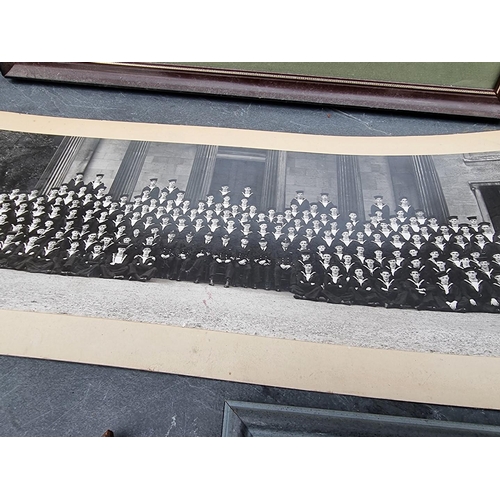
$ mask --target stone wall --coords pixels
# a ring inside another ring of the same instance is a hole
[[[92,181],[95,177],[95,175],[100,173],[104,174],[103,181],[104,185],[109,189],[124,157],[130,142],[125,140],[101,139],[97,145],[90,159],[84,172],[84,182],[87,183]],[[74,171],[72,166],[71,171]],[[74,173],[69,178],[73,177]],[[85,147],[86,142],[83,143]],[[86,148],[82,147],[82,150]]]
[[[159,178],[157,184],[161,189],[168,185],[168,179],[173,178],[177,179],[177,186],[181,189],[185,189],[192,168],[197,146],[171,143],[151,142],[149,147],[141,174],[137,183],[134,194],[139,194],[142,188],[149,184],[149,179],[153,177]]]
[[[359,165],[362,184],[363,198],[365,210],[364,215],[358,214],[361,220],[365,220],[368,216],[372,203],[373,205],[375,195],[382,195],[386,204],[391,208],[391,212],[393,213],[397,203],[395,199],[392,181],[387,157],[377,156],[359,156]]]
[[[321,192],[326,190],[330,195],[330,200],[337,203],[337,168],[335,155],[288,152],[286,162],[287,167],[286,178],[285,205],[288,206],[289,202],[296,196],[296,190],[300,189],[304,189],[306,198],[310,201],[317,201]]]
[[[499,155],[477,161],[464,161],[464,155],[433,155],[434,161],[450,213],[458,216],[464,222],[469,215],[480,215],[478,203],[468,183],[477,182],[500,181],[500,162]],[[337,155],[287,152],[286,167],[285,206],[295,197],[296,189],[304,189],[306,198],[312,201],[317,201],[322,190],[330,193],[330,198],[334,203],[338,202],[337,189]],[[197,145],[151,142],[134,193],[139,193],[142,188],[149,184],[150,177],[157,177],[159,188],[166,186],[169,178],[177,178],[179,187],[185,190],[196,153]],[[109,189],[118,170],[129,145],[129,141],[119,140],[87,138],[83,143],[74,160],[66,177],[66,182],[79,171],[84,171],[84,182],[90,182],[98,172],[104,174],[103,182]],[[382,194],[386,203],[390,206],[392,211],[396,205],[388,158],[381,156],[359,156],[359,163],[365,212],[360,218],[364,219],[368,214],[375,194]]]
[[[337,169],[337,155],[301,153],[288,153],[287,155],[286,198],[286,204],[294,197],[297,189],[304,189],[306,198],[310,201],[317,200],[322,191],[329,192],[331,201],[337,204],[338,200]],[[386,203],[393,209],[396,205],[387,157],[371,156],[359,156],[359,165],[361,176],[365,213],[360,215],[361,220],[367,216],[375,195],[382,194]]]
[[[80,172],[84,172],[84,179],[86,183],[91,182],[94,178],[94,176],[90,177],[90,175],[85,173],[87,166],[93,157],[96,150],[101,141],[104,140],[93,138],[85,138],[69,170],[65,180],[67,182],[75,177],[76,173]],[[96,172],[100,174],[105,172]]]
[[[466,216],[477,215],[481,221],[478,204],[473,192],[470,187],[469,182],[477,182],[500,181],[500,160],[469,162],[464,162],[464,155],[435,155],[433,157],[450,213],[459,217],[461,222],[466,222]]]

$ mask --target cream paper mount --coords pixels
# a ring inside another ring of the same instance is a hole
[[[127,321],[119,315],[116,319],[82,316],[72,313],[48,314],[43,307],[5,308],[1,310],[0,350],[2,354],[145,370],[314,391],[419,402],[496,409],[500,409],[500,360],[496,354],[466,355],[415,348],[398,349],[391,346],[364,347],[347,342],[337,345],[332,341],[296,337],[282,338],[270,332],[252,334],[141,321]],[[500,131],[443,136],[393,137],[336,137],[230,129],[55,118],[2,112],[0,116],[0,130],[78,137],[194,145],[215,145],[228,148],[245,148],[329,155],[349,155],[379,157],[397,157],[415,155],[469,155],[500,151]],[[420,315],[434,314],[447,323],[449,314],[410,311],[411,315],[400,317],[399,321],[414,322],[412,328],[418,335]],[[498,315],[476,314],[478,328],[498,329]],[[357,308],[369,319],[372,309]],[[287,296],[289,308],[298,304]],[[322,304],[307,304],[322,309],[330,306]],[[455,329],[461,320],[454,319],[450,322]],[[149,284],[137,284],[143,291]],[[250,300],[252,291],[247,291]]]

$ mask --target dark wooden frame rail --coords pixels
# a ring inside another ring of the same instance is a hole
[[[494,89],[478,89],[447,86],[325,77],[237,70],[167,64],[139,63],[59,62],[2,62],[0,67],[3,77],[100,86],[128,88],[146,90],[208,94],[222,96],[341,106],[443,114],[500,119],[500,75]]]

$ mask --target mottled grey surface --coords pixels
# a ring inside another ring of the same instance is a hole
[[[147,283],[39,274],[0,269],[0,278],[3,289],[9,291],[0,297],[0,308],[117,319],[239,333],[295,340],[373,348],[469,355],[500,356],[500,315],[483,313],[452,313],[378,308],[363,306],[349,306],[294,300],[291,293],[237,288],[224,289],[221,285],[213,287],[200,283],[154,280]]]
[[[0,436],[99,436],[109,427],[119,436],[216,436],[221,434],[224,401],[228,399],[309,407],[500,425],[500,412],[308,392],[106,367],[0,356]],[[448,134],[500,129],[500,121],[377,112],[316,106],[309,106],[167,94],[10,81],[0,77],[0,110],[22,113],[81,118],[226,127],[337,135],[367,136]],[[203,295],[208,305],[197,306],[198,314],[206,321],[212,321],[211,312],[226,289],[213,289],[212,300]],[[253,301],[262,295],[267,302],[272,295],[276,303],[297,306],[296,300],[270,292],[256,292]],[[412,311],[378,311],[370,309],[370,315],[402,313],[406,319]],[[7,300],[11,290],[4,281],[5,274],[1,279],[3,299]],[[316,304],[300,303],[304,311],[315,310]],[[248,295],[238,290],[228,290],[244,300]],[[42,301],[26,304],[27,308],[44,305]],[[479,316],[471,315],[459,321],[473,321]],[[352,313],[359,308],[349,308],[354,322],[358,318]],[[472,350],[483,347],[473,340]],[[180,283],[177,288],[183,289],[191,285]],[[207,293],[202,285],[197,294]],[[119,282],[122,288],[133,284]],[[187,312],[194,306],[187,301]],[[423,314],[415,313],[420,322]],[[115,304],[115,311],[124,310]]]
[[[500,120],[472,119],[461,117],[418,114],[371,111],[367,109],[339,108],[324,106],[311,106],[264,101],[258,101],[166,93],[75,86],[10,80],[0,77],[0,109],[6,111],[75,118],[208,126],[331,135],[362,136],[420,135],[449,134],[500,129]]]
[[[500,411],[462,408],[301,391],[133,370],[31,359],[0,356],[0,436],[99,436],[107,429],[113,430],[117,436],[220,436],[222,431],[224,400],[235,400],[337,410],[494,425],[500,425]]]

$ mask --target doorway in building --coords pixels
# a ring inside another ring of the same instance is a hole
[[[479,188],[490,217],[493,227],[495,231],[500,231],[500,184],[493,184],[489,185],[480,186]]]
[[[260,150],[223,147],[219,147],[210,189],[211,193],[217,195],[222,185],[228,185],[231,192],[231,203],[239,205],[243,196],[242,192],[245,186],[250,186],[254,194],[254,198],[252,202],[259,210],[262,194],[262,189],[264,177],[264,170],[266,158],[266,151]]]

